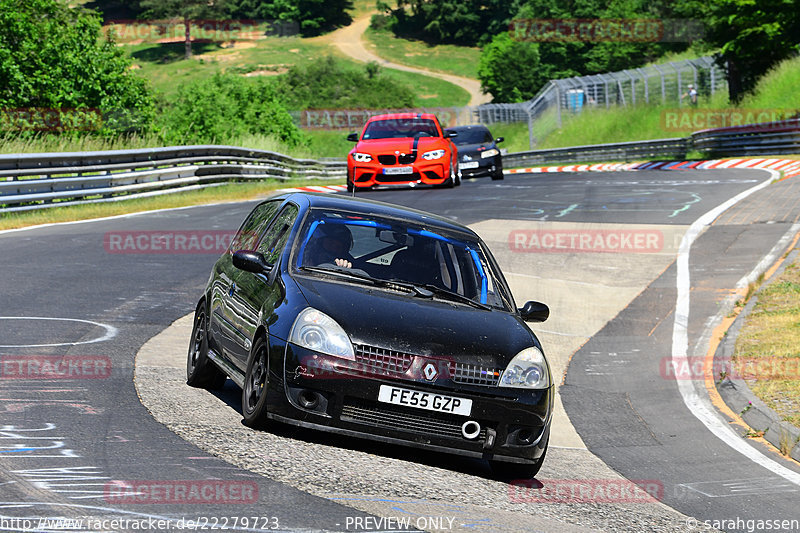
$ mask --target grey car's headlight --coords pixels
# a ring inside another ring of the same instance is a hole
[[[516,355],[509,364],[501,376],[498,386],[505,387],[537,389],[545,389],[549,387],[550,383],[548,365],[542,352],[537,347],[531,347],[523,350]]]
[[[340,325],[329,316],[314,308],[308,307],[301,312],[296,319],[291,330],[289,341],[300,346],[314,351],[351,360],[355,360],[352,344],[348,336]]]
[[[495,156],[499,154],[499,150],[495,149],[488,149],[490,150],[483,151],[481,154],[481,158],[487,158]]]

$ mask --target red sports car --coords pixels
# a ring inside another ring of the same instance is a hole
[[[457,148],[450,138],[456,135],[444,133],[435,115],[422,113],[397,113],[373,116],[366,123],[360,137],[355,133],[349,134],[348,139],[357,143],[347,157],[347,187],[349,192],[379,186],[410,186],[425,185],[450,187],[460,185],[461,175],[458,166]]]

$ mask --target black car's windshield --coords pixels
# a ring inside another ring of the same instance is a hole
[[[452,139],[456,145],[480,144],[491,143],[493,139],[490,132],[483,128],[469,128],[471,129],[457,130],[458,135]]]
[[[377,280],[376,286],[393,288],[391,282],[396,282],[397,287],[408,286],[416,287],[416,295],[512,310],[513,304],[504,283],[494,269],[480,243],[467,235],[453,235],[440,231],[434,231],[398,220],[353,213],[314,209],[310,213],[297,237],[292,264],[294,268],[313,274],[348,272],[354,275],[336,276],[344,279],[357,278]]]
[[[369,123],[364,132],[362,138],[364,140],[387,139],[391,138],[430,137],[438,137],[439,135],[435,122],[429,119],[415,118],[399,118],[393,119],[377,120]]]

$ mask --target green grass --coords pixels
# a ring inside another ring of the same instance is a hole
[[[777,279],[759,292],[757,302],[737,336],[734,355],[734,369],[740,369],[737,373],[746,379],[752,391],[785,420],[796,425],[800,425],[800,351],[800,307],[797,300],[800,295],[800,260],[787,267]]]
[[[183,43],[143,44],[125,46],[134,64],[135,71],[147,80],[156,91],[166,96],[171,96],[176,92],[179,85],[210,76],[219,71],[237,72],[243,75],[279,75],[295,65],[302,66],[334,52],[332,48],[319,39],[306,39],[298,37],[269,37],[258,41],[243,41],[238,48],[222,48],[216,44],[197,44],[192,46],[196,54],[189,60],[183,59]],[[414,89],[418,96],[416,105],[422,107],[465,106],[469,101],[469,93],[462,88],[442,80],[418,74],[382,68],[379,75],[388,77]],[[340,60],[355,69],[364,70],[364,64],[339,56]]]
[[[296,186],[321,185],[334,184],[329,180],[294,180],[286,181],[271,180],[267,181],[228,184],[216,187],[161,196],[103,203],[77,205],[45,209],[29,212],[0,214],[0,230],[13,229],[33,225],[91,219],[144,211],[232,201],[241,201],[268,196],[279,189]]]
[[[369,28],[365,35],[367,43],[367,47],[381,57],[397,63],[434,71],[470,78],[477,79],[477,71],[481,48],[450,45],[430,45],[422,41],[398,38],[388,31]]]

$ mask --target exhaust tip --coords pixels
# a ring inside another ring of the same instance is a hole
[[[462,434],[465,439],[472,440],[476,439],[479,435],[481,430],[481,426],[478,422],[470,420],[464,423],[461,428]]]

